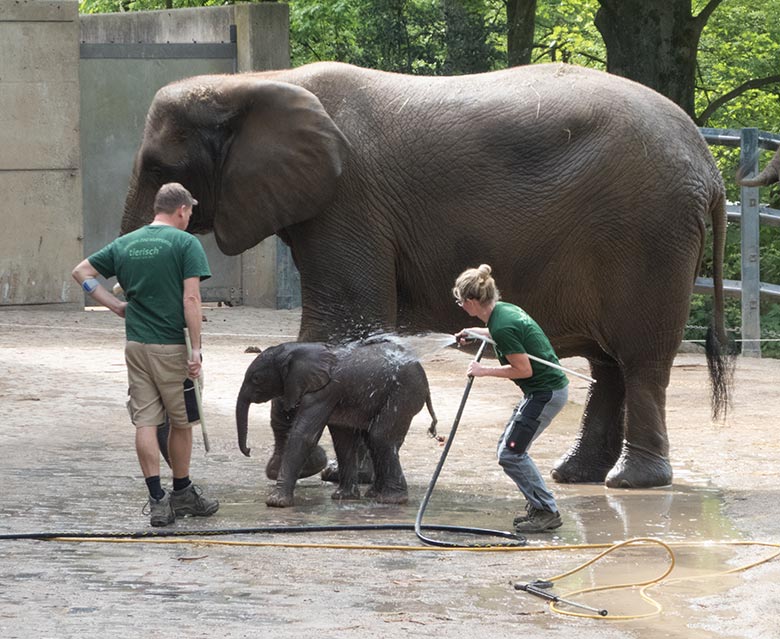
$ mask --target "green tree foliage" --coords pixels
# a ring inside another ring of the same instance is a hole
[[[751,126],[780,134],[780,0],[731,0],[721,4],[709,20],[702,34],[697,58],[696,109],[698,124],[714,128],[735,129]],[[762,281],[780,284],[780,228],[762,226],[760,233],[761,248],[760,267]],[[739,151],[733,148],[713,146],[712,150],[722,171],[729,200],[740,200],[740,190],[734,179],[739,162]],[[730,224],[727,239],[725,277],[737,280],[741,279],[740,252],[740,232],[738,224]],[[762,337],[780,338],[780,305],[768,299],[761,299]],[[711,301],[708,296],[694,296],[690,325],[703,325]],[[737,331],[742,324],[739,299],[727,300],[727,324]],[[771,189],[761,189],[761,200],[780,209],[780,199],[776,185]],[[780,343],[767,342],[761,346],[765,356],[780,357]],[[703,270],[711,272],[712,257],[708,249]],[[771,157],[772,153],[764,151],[761,158],[762,167]],[[688,338],[701,338],[701,332],[689,331]]]

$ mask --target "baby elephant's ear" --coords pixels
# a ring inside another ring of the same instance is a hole
[[[284,391],[282,402],[285,410],[291,410],[297,408],[305,394],[317,392],[331,382],[331,373],[336,363],[336,356],[325,346],[313,347],[309,349],[300,349],[292,352],[284,367],[283,377]]]
[[[314,94],[295,85],[243,76],[230,77],[222,88],[222,98],[227,103],[229,116],[222,126],[231,133],[221,167],[214,223],[214,232],[219,248],[228,255],[238,254],[282,229],[313,217],[326,208],[332,199],[347,156],[348,144],[345,137]]]

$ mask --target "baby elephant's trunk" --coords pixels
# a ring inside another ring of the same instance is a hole
[[[238,440],[238,444],[241,451],[245,456],[250,456],[250,448],[246,446],[248,429],[248,416],[250,401],[239,394],[236,405],[236,421]]]

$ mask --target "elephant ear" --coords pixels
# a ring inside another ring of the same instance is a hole
[[[323,389],[331,380],[331,373],[337,361],[336,357],[326,346],[320,346],[293,350],[283,365],[283,373],[284,393],[282,397],[282,403],[285,410],[293,410],[298,406],[305,395]]]
[[[298,86],[280,82],[238,77],[223,89],[223,97],[230,105],[230,117],[224,124],[230,132],[221,167],[214,223],[214,231],[219,248],[228,255],[238,254],[280,230],[313,217],[331,202],[348,152],[347,140],[314,94]]]

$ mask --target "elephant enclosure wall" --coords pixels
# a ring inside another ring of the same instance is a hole
[[[200,73],[226,73],[289,67],[289,17],[286,3],[268,3],[196,9],[78,16],[78,1],[0,0],[0,190],[4,227],[0,242],[0,306],[55,304],[65,309],[83,305],[85,296],[69,275],[75,263],[117,236],[135,151],[140,141],[146,111],[156,90],[168,82]],[[285,247],[274,237],[236,258],[220,254],[212,237],[202,237],[214,274],[203,297],[253,305],[275,307],[295,303],[295,291],[287,284],[297,276]],[[154,58],[166,45],[171,50],[183,44],[228,42],[232,25],[236,25],[235,62],[187,58],[169,50]]]
[[[0,208],[3,227],[0,237],[0,306],[24,304],[58,304],[73,307],[82,300],[82,293],[70,276],[70,269],[82,258],[81,183],[79,148],[79,84],[78,3],[72,0],[59,2],[0,0]]]

